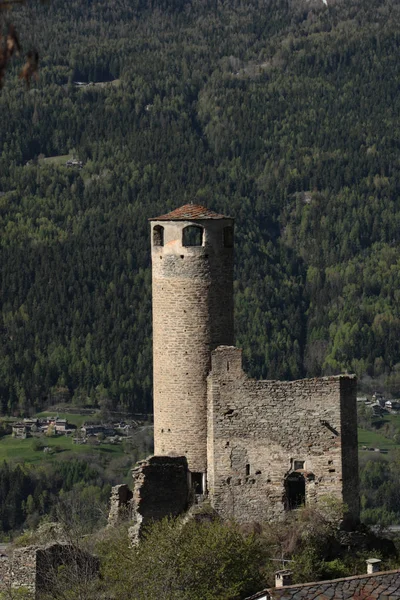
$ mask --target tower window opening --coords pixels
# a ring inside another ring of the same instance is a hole
[[[246,464],[246,475],[247,477],[250,476],[250,464]]]
[[[153,229],[153,245],[156,246],[164,246],[164,227],[163,227],[159,225],[155,225]]]
[[[234,241],[234,231],[232,226],[227,226],[229,227],[224,227],[223,232],[223,239],[224,247],[231,248],[233,247]]]
[[[293,510],[305,505],[305,479],[301,473],[292,472],[286,477],[284,485],[285,489],[284,502],[286,510]]]
[[[188,226],[183,229],[182,236],[182,245],[187,247],[188,246],[203,246],[203,228],[198,226]]]

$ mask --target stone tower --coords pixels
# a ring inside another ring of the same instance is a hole
[[[233,312],[233,219],[216,213],[201,206],[189,204],[151,220],[152,259],[153,343],[154,393],[154,432],[155,454],[186,456],[193,480],[198,489],[204,490],[207,465],[207,378],[211,365],[211,352],[220,345],[234,345]]]

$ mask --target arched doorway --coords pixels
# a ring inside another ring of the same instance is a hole
[[[293,472],[288,475],[285,479],[285,497],[284,501],[286,510],[293,510],[305,504],[305,480],[304,476],[300,473]]]

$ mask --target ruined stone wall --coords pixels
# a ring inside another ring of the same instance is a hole
[[[82,584],[87,584],[97,577],[100,567],[100,562],[98,558],[80,548],[73,544],[63,543],[55,543],[36,548],[36,590],[39,595],[43,592],[51,593],[54,588],[60,585],[59,576],[61,566],[64,570],[64,573],[68,579],[69,585],[73,588]]]
[[[97,576],[100,566],[99,559],[73,545],[65,543],[54,543],[43,546],[37,546],[33,545],[19,548],[10,548],[8,556],[0,556],[0,592],[5,590],[7,598],[15,590],[23,590],[29,592],[34,599],[43,592],[50,592],[57,583],[60,565],[67,569],[70,579],[71,587],[81,581],[89,581]]]
[[[156,455],[186,456],[191,472],[206,472],[207,424],[207,377],[210,367],[210,352],[220,344],[233,344],[233,248],[225,248],[223,241],[223,228],[234,224],[229,218],[220,220],[188,221],[153,221],[151,227],[162,226],[164,230],[164,246],[152,245],[153,350],[154,408],[154,439]],[[204,227],[204,241],[202,246],[186,247],[182,246],[182,230],[191,225]]]
[[[34,594],[36,593],[37,583],[37,546],[29,546],[26,547],[14,549],[10,557],[11,589],[18,589],[23,588]]]
[[[0,557],[0,591],[3,590],[9,589],[11,583],[10,562],[8,555],[2,553]]]
[[[110,499],[110,508],[108,518],[108,527],[114,527],[132,518],[132,502],[133,494],[127,484],[121,484],[112,487]]]
[[[299,471],[306,480],[306,503],[311,504],[323,496],[335,497],[346,501],[353,518],[358,519],[358,478],[356,412],[356,381],[354,376],[328,377],[290,382],[268,381],[254,381],[247,378],[242,370],[241,351],[232,347],[220,347],[212,353],[212,370],[208,379],[208,488],[212,505],[225,518],[234,518],[241,522],[262,521],[278,518],[284,513],[285,477],[295,469],[295,461],[304,461],[304,468]]]
[[[157,521],[169,516],[174,517],[184,513],[187,509],[190,501],[189,476],[188,464],[185,457],[154,456],[140,462],[132,471],[134,482],[132,505],[132,517],[134,524],[131,533],[132,540],[137,541],[141,534],[142,528],[154,521]]]
[[[7,555],[0,556],[0,591],[5,591],[10,595],[13,590],[23,589],[29,592],[34,596],[37,590],[37,546],[26,546],[28,547],[14,548],[10,547],[7,551]]]

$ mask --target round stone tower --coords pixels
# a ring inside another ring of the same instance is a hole
[[[233,220],[201,206],[189,204],[151,220],[152,259],[154,421],[155,455],[173,455],[186,456],[190,470],[198,487],[204,487],[207,458],[207,376],[210,369],[211,351],[220,345],[234,345],[233,312]]]

